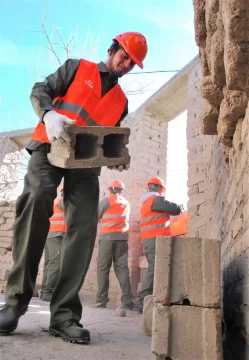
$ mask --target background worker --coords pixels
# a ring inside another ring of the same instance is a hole
[[[74,343],[89,343],[91,333],[81,325],[82,307],[79,292],[83,284],[93,252],[96,235],[98,219],[99,183],[100,168],[74,169],[64,169],[53,166],[48,162],[47,154],[50,150],[50,142],[60,138],[71,144],[71,139],[65,130],[64,125],[95,126],[118,126],[127,113],[127,99],[117,80],[133,69],[136,64],[143,69],[143,61],[147,53],[146,39],[141,33],[127,32],[113,38],[106,61],[98,64],[85,60],[68,59],[56,72],[34,85],[31,95],[31,101],[34,109],[40,120],[27,147],[31,155],[24,181],[24,188],[16,203],[16,214],[13,241],[13,256],[14,264],[9,274],[6,296],[6,303],[0,310],[0,334],[9,334],[16,329],[20,316],[26,312],[33,293],[40,261],[50,226],[49,219],[53,213],[53,205],[59,184],[64,177],[64,206],[67,231],[64,241],[60,278],[54,290],[50,305],[50,319],[49,334]],[[115,168],[122,171],[125,167],[122,165]]]
[[[95,307],[100,307],[105,308],[108,302],[109,278],[110,270],[113,262],[115,274],[119,282],[122,292],[121,302],[123,307],[132,310],[133,308],[133,297],[131,293],[131,289],[128,265],[128,235],[129,223],[130,207],[129,203],[122,195],[124,188],[123,182],[115,179],[108,188],[110,195],[100,201],[99,206],[100,236],[99,234],[99,249],[97,265],[97,272],[98,290]]]
[[[52,297],[53,292],[58,281],[60,274],[60,268],[61,256],[62,244],[66,231],[66,227],[64,215],[63,196],[63,189],[60,189],[61,194],[55,202],[53,210],[53,214],[50,220],[50,227],[45,246],[44,251],[44,264],[42,285],[40,299],[44,301],[50,302]]]
[[[166,191],[164,181],[158,177],[153,177],[148,182],[148,192],[142,196],[141,201],[142,203],[140,213],[140,222],[141,238],[143,246],[143,250],[148,262],[148,269],[141,287],[141,289],[138,293],[134,301],[134,309],[140,312],[143,312],[143,304],[145,296],[153,294],[154,271],[156,244],[156,236],[170,236],[170,215],[179,215],[183,209],[183,205],[178,205],[175,203],[167,201],[164,195]]]

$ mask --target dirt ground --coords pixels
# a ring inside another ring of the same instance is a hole
[[[48,303],[43,302],[34,297],[30,304],[28,312],[20,319],[18,328],[12,335],[0,337],[0,359],[3,360],[122,360],[155,360],[155,356],[151,352],[151,338],[143,335],[141,328],[142,316],[132,311],[127,311],[127,316],[122,318],[115,316],[114,308],[100,309],[91,308],[91,302],[84,303],[84,308],[82,322],[86,328],[90,330],[92,339],[90,345],[81,345],[64,342],[62,339],[48,336],[47,332],[50,316]],[[0,307],[4,302],[4,296],[0,293]]]

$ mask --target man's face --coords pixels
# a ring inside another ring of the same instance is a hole
[[[135,65],[135,63],[129,56],[123,48],[117,50],[115,54],[111,54],[109,60],[109,65],[111,72],[119,78],[123,76],[133,69]]]

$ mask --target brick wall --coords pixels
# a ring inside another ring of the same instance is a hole
[[[202,100],[200,94],[200,82],[201,78],[199,65],[189,72],[189,96],[187,130],[188,154],[188,192],[189,198],[188,207],[190,220],[188,236],[198,236],[213,239],[221,239],[221,257],[223,288],[223,303],[225,332],[224,337],[224,359],[243,360],[247,358],[249,328],[248,319],[248,297],[249,273],[248,269],[249,245],[249,189],[248,184],[249,180],[249,135],[248,131],[249,125],[249,114],[248,110],[244,119],[240,119],[237,125],[231,148],[225,148],[218,140],[217,136],[203,136],[200,131],[200,117],[202,106]]]

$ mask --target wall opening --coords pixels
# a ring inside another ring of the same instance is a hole
[[[166,189],[166,198],[171,201],[184,205],[187,210],[188,195],[187,194],[188,189],[187,184],[188,169],[187,156],[187,138],[186,134],[187,116],[187,110],[169,122],[168,127],[167,157]]]

